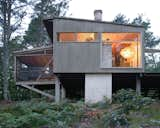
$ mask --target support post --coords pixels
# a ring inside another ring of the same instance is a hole
[[[112,74],[108,74],[110,73],[106,74],[85,74],[85,102],[88,103],[96,103],[104,100],[105,97],[109,99],[110,100],[112,100]]]
[[[60,82],[58,77],[55,77],[55,101],[56,103],[60,102]]]
[[[141,81],[139,76],[136,76],[136,92],[139,94],[137,95],[141,95]]]
[[[61,98],[62,100],[66,98],[66,91],[64,87],[62,85],[61,88]]]

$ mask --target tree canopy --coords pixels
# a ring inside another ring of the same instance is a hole
[[[146,49],[147,48],[151,48],[159,44],[160,44],[160,38],[154,36],[153,31],[152,33],[149,29],[151,28],[151,23],[149,19],[144,19],[144,16],[143,15],[139,15],[132,20],[132,21],[123,14],[119,14],[114,18],[113,22],[121,24],[128,24],[139,25],[143,25],[145,29],[144,35],[145,45],[144,43]]]
[[[28,45],[30,45],[34,47],[48,45],[51,43],[51,39],[50,41],[49,39],[44,26],[43,23],[43,19],[50,17],[54,17],[54,16],[58,17],[59,16],[63,16],[65,15],[68,8],[68,0],[38,0],[35,5],[34,8],[34,12],[32,16],[32,18],[27,31],[25,33],[24,40],[23,42]]]

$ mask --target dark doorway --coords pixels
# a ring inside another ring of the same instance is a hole
[[[112,93],[114,93],[118,90],[122,89],[126,89],[130,88],[135,90],[136,88],[136,74],[122,73],[114,73],[116,74],[112,74]]]
[[[142,82],[141,86],[142,94],[145,96],[155,98],[160,99],[160,73],[144,73],[141,79],[141,84]]]
[[[64,88],[65,88],[66,92],[66,98],[71,99],[79,100],[80,99],[84,99],[85,87],[85,74],[77,74],[79,73],[74,74],[70,74],[66,73],[68,74],[59,74],[60,81]]]

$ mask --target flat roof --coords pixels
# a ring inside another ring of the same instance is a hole
[[[123,24],[112,22],[105,21],[101,21],[86,19],[77,18],[65,17],[54,17],[52,18],[48,18],[44,19],[44,22],[47,21],[51,22],[52,20],[57,19],[70,20],[74,21],[72,20],[77,21],[86,21],[91,22],[102,23],[106,24],[119,25],[126,26],[135,27],[139,27],[144,28],[144,26],[143,25],[139,25],[127,24]]]

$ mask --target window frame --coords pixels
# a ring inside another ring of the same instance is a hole
[[[98,34],[100,33],[97,32],[58,32],[56,33],[57,37],[57,42],[62,43],[95,43],[99,42],[99,38]],[[78,33],[92,33],[90,34],[94,33],[92,34],[97,34],[97,38],[93,41],[78,41],[77,39],[78,35],[77,37]],[[75,41],[60,41],[59,38],[59,34],[62,33],[73,33],[75,37]]]
[[[118,33],[116,34],[121,33],[127,33],[125,34],[130,33],[136,33],[140,35],[140,37],[136,40],[137,44],[137,50],[138,48],[138,43],[139,41],[139,46],[140,50],[141,51],[137,52],[137,59],[138,57],[140,54],[140,61],[138,58],[137,61],[137,66],[136,67],[132,67],[128,66],[128,67],[113,66],[113,62],[112,61],[112,66],[109,68],[113,69],[142,69],[143,67],[143,38],[142,40],[143,33],[139,31],[140,32],[102,32],[100,33],[101,41],[101,47],[102,47],[104,46],[102,45],[104,45],[108,44],[109,45],[110,44],[111,46],[114,41],[110,41],[105,44],[104,43],[104,40],[103,42],[102,37],[103,33],[116,33],[114,34]],[[101,51],[100,55],[101,53],[101,61],[99,62],[103,63],[102,60],[103,62],[102,57],[102,49],[103,48],[101,48],[100,52]],[[105,66],[100,64],[100,67],[103,68],[107,68],[109,67],[103,67]],[[129,41],[136,41],[134,40],[126,40]],[[116,43],[120,42],[121,41],[117,41]],[[141,64],[138,65],[139,62]]]

